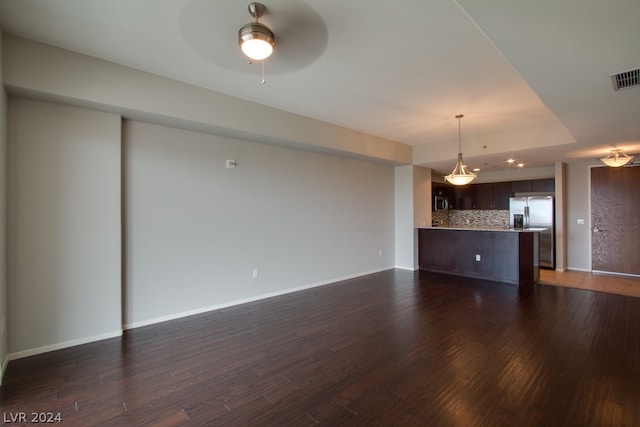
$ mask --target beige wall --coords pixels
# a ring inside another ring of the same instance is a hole
[[[377,163],[280,147],[127,120],[124,127],[125,183],[125,247],[124,322],[126,327],[132,327],[321,284],[394,267],[393,167]],[[226,168],[226,160],[237,160],[238,166],[232,169]]]
[[[274,146],[128,120],[121,133],[119,116],[75,107],[14,97],[9,104],[9,239],[10,359],[120,334],[121,326],[133,327],[331,282],[394,267],[393,167],[380,163]],[[225,168],[227,159],[239,162],[236,169]],[[124,248],[121,243],[121,213],[124,219]],[[120,185],[123,161],[125,184]],[[124,273],[120,269],[124,252]],[[121,211],[121,195],[126,203]]]
[[[9,350],[11,357],[19,357],[121,334],[121,294],[120,117],[112,114],[13,97],[9,100],[8,187],[8,248]]]
[[[565,199],[566,203],[567,265],[568,269],[587,271],[591,271],[590,192],[590,167],[602,164],[597,159],[569,162],[566,167],[567,183]],[[585,224],[578,224],[578,219],[583,219]]]
[[[113,112],[132,119],[178,127],[225,136],[285,146],[294,144],[307,149],[357,157],[394,164],[410,164],[412,153],[410,146],[232,97],[95,58],[12,36],[7,36],[5,42],[5,83],[11,91],[96,109]]]
[[[401,166],[395,168],[394,174],[395,232],[395,266],[398,268],[414,270],[418,268],[418,260],[417,227],[431,224],[431,169],[415,166]]]

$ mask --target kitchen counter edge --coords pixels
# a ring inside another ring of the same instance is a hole
[[[435,226],[416,226],[417,229],[451,230],[470,231],[480,231],[503,232],[540,232],[546,230],[546,228],[535,228],[519,229],[505,228],[475,227],[457,227]]]

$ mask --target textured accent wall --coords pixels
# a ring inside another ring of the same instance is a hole
[[[448,227],[476,227],[499,228],[509,228],[509,210],[449,210],[447,211],[433,211],[433,225]]]

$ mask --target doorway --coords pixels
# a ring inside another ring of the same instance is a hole
[[[640,192],[638,187],[640,183],[640,166],[615,168],[607,167],[591,167],[591,233],[592,271],[599,272],[640,276],[640,260],[638,244],[640,240],[640,223],[637,218],[640,211]]]

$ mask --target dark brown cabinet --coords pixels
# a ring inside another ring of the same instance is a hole
[[[537,249],[539,245],[539,232],[468,230],[447,229],[443,227],[434,229],[419,229],[418,235],[419,255],[419,269],[421,270],[479,278],[517,284],[532,284],[539,281],[539,257]]]
[[[495,183],[477,184],[472,185],[473,202],[471,207],[474,209],[485,209],[483,210],[495,209],[502,210],[509,209],[509,199],[512,195],[510,182],[499,182]]]
[[[544,179],[532,180],[532,192],[555,192],[555,180],[553,177],[548,179]]]
[[[509,200],[512,195],[510,182],[500,182],[492,184],[492,205],[491,209],[508,210],[509,208]]]
[[[550,178],[546,179],[528,180],[519,181],[515,181],[511,182],[512,193],[553,192],[555,191],[555,178]]]
[[[512,193],[530,193],[532,190],[531,180],[525,180],[521,181],[514,181],[511,183],[512,187]]]
[[[445,196],[448,200],[448,205],[449,209],[465,210],[477,209],[484,210],[509,210],[509,198],[518,193],[554,192],[555,188],[555,178],[547,179],[527,180],[503,182],[472,184],[461,186],[455,186],[443,183],[432,183],[432,189],[433,195]]]
[[[456,192],[455,209],[464,210],[468,210],[473,209],[474,201],[473,186],[469,185],[456,188]]]
[[[452,185],[436,183],[432,183],[432,194],[434,198],[432,207],[433,211],[435,208],[435,197],[438,196],[443,197],[447,199],[447,203],[448,209],[456,209],[455,204],[456,193],[456,189]]]

